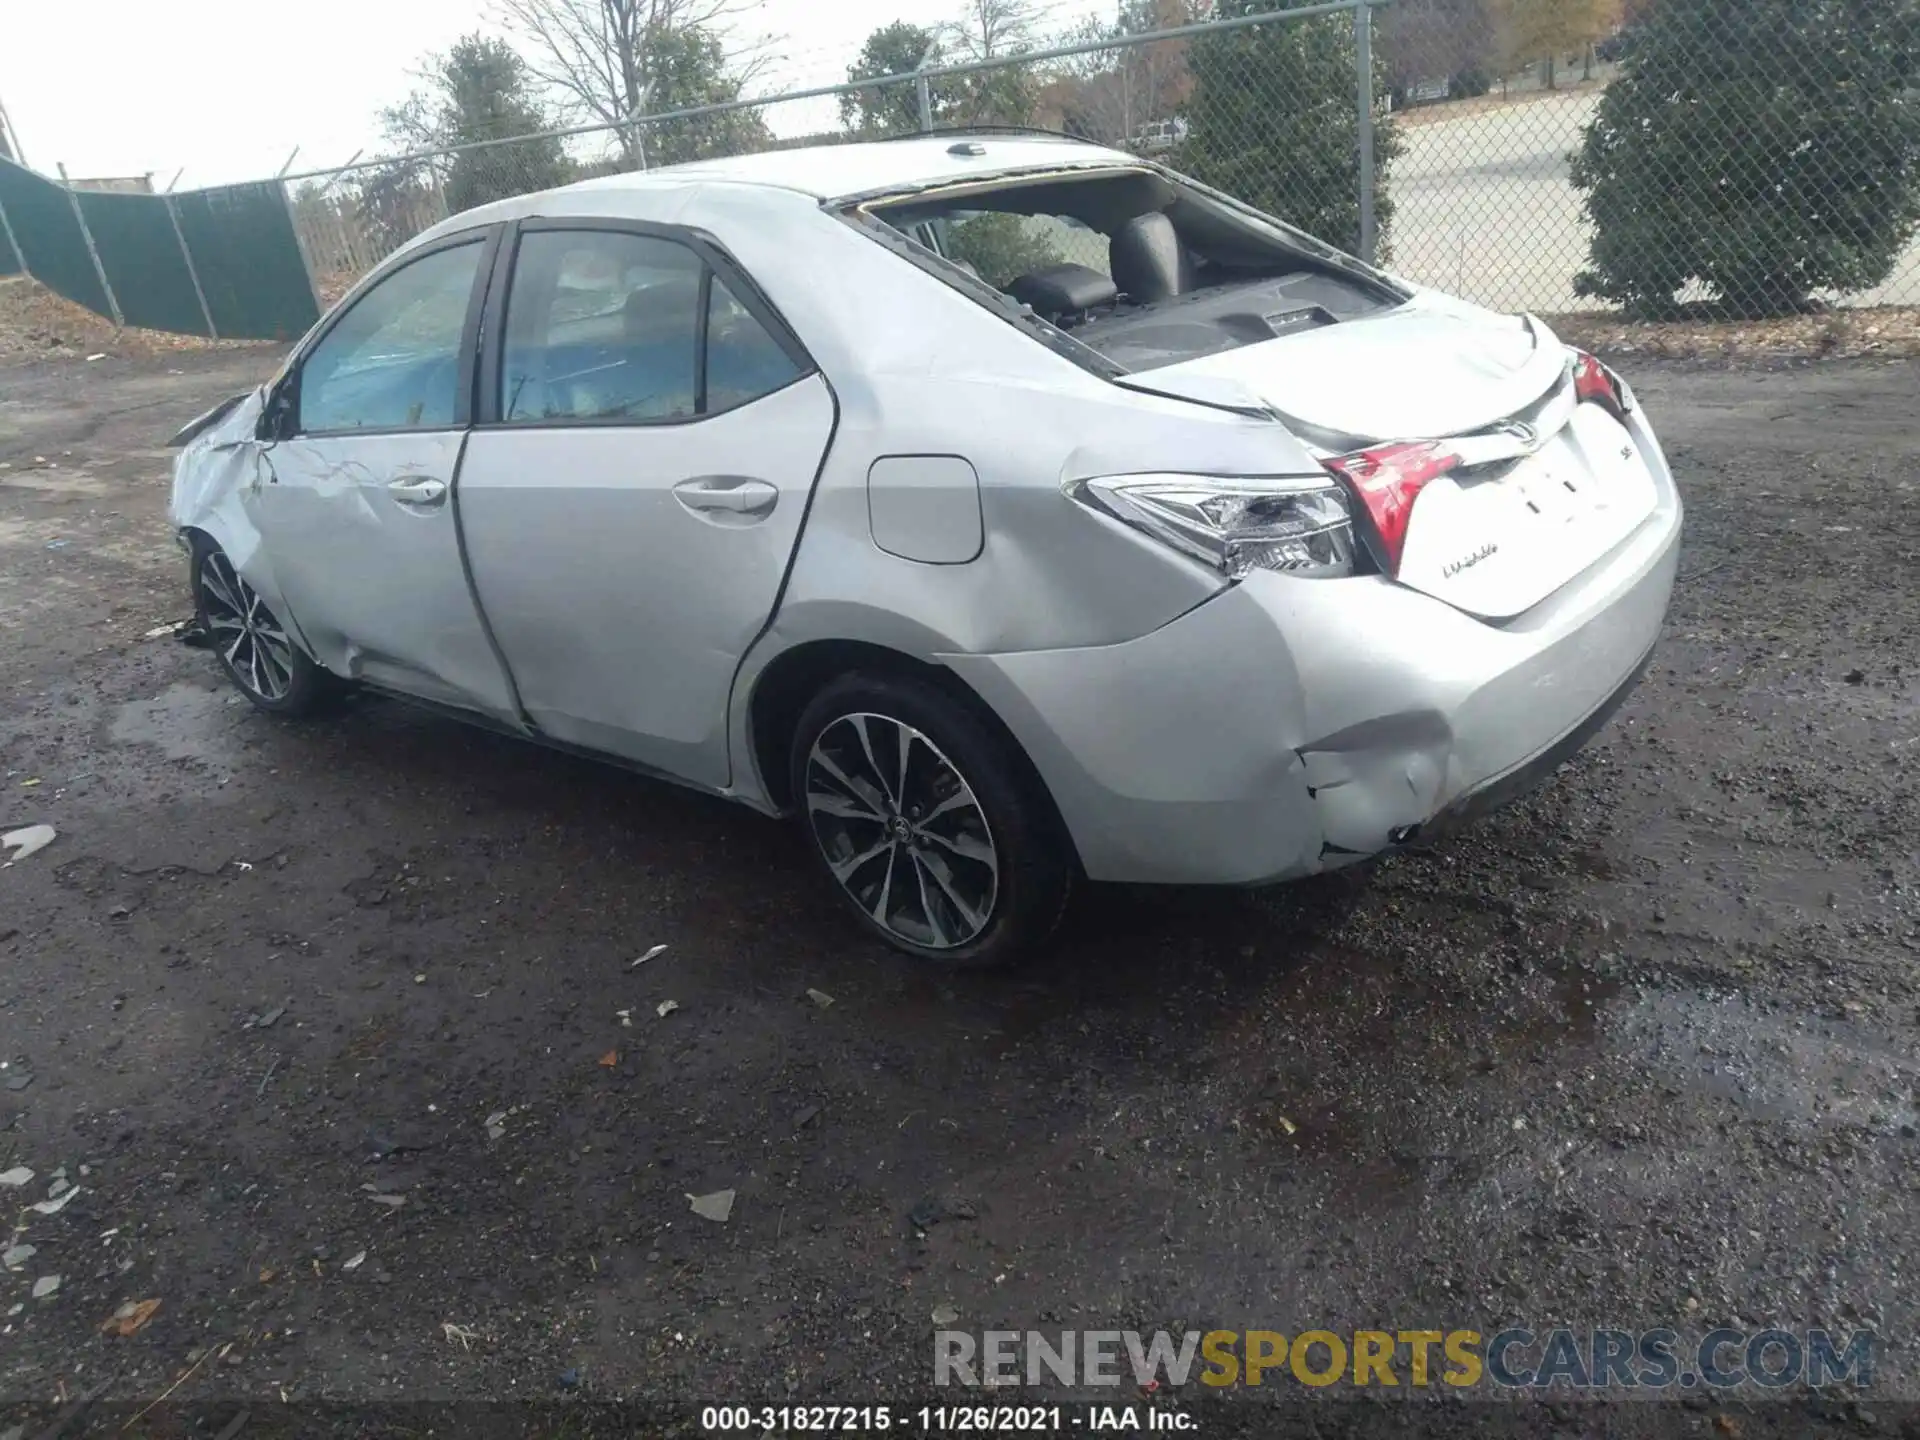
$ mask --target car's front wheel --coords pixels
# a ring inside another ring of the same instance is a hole
[[[294,643],[280,620],[239,573],[223,550],[207,536],[194,536],[190,575],[198,625],[231,680],[256,707],[269,713],[292,717],[309,713],[334,691],[333,679]]]
[[[792,794],[812,851],[831,883],[869,931],[911,955],[951,967],[985,967],[1008,963],[1037,946],[1054,931],[1068,898],[1074,867],[1054,813],[1008,742],[967,706],[931,682],[905,676],[853,674],[830,683],[807,706],[796,729],[790,758]]]

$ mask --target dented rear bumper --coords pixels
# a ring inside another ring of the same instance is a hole
[[[1487,779],[1448,805],[1439,815],[1404,840],[1437,838],[1526,795],[1543,785],[1560,767],[1580,752],[1605,727],[1638,685],[1652,661],[1654,652],[1651,647],[1638,665],[1605,701],[1573,730],[1545,750],[1503,774]]]
[[[1258,573],[1152,634],[1112,647],[942,658],[996,710],[1042,773],[1092,879],[1146,883],[1261,884],[1339,868],[1482,812],[1535,785],[1593,736],[1632,691],[1660,634],[1678,560],[1682,505],[1663,461],[1656,466],[1660,499],[1655,513],[1585,572],[1519,618],[1494,624],[1377,577],[1325,582]]]

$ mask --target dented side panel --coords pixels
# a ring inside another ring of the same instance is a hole
[[[510,686],[474,602],[461,552],[453,488],[466,438],[465,431],[266,440],[256,438],[265,386],[189,442],[176,462],[169,512],[175,528],[207,533],[315,660],[329,671],[511,721],[518,715]],[[393,487],[436,480],[446,491],[437,504],[407,504]]]
[[[1234,588],[1142,638],[1114,645],[992,655],[949,654],[938,657],[1000,714],[1044,777],[1091,878],[1157,883],[1253,883],[1316,869],[1324,832],[1294,747],[1305,725],[1300,677],[1266,610],[1243,588]]]
[[[459,430],[397,434],[299,438],[274,444],[262,457],[270,479],[244,499],[244,508],[266,540],[282,595],[319,662],[334,673],[511,721],[517,712],[510,685],[479,614],[463,561],[454,489],[467,434]]]
[[[168,517],[177,531],[199,531],[209,536],[232,560],[237,570],[305,644],[295,617],[291,615],[250,508],[271,474],[264,457],[269,445],[255,438],[266,392],[264,385],[189,440],[175,461]]]
[[[1657,512],[1610,554],[1516,624],[1498,628],[1378,576],[1316,582],[1261,571],[1153,633],[1126,643],[1024,653],[939,656],[995,708],[1042,772],[1093,879],[1149,883],[1263,883],[1334,869],[1395,847],[1466,796],[1552,752],[1615,702],[1660,635],[1677,563],[1682,505],[1661,462]]]

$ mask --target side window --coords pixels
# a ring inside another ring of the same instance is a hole
[[[705,399],[707,412],[716,412],[742,405],[780,388],[797,378],[801,371],[789,354],[716,275],[712,280],[708,313]]]
[[[769,331],[692,249],[675,241],[623,232],[539,230],[521,237],[507,302],[498,412],[505,423],[534,424],[572,421],[671,421],[732,409],[788,384],[803,372]]]
[[[485,246],[480,240],[433,253],[402,267],[376,284],[332,327],[302,363],[298,393],[299,428],[304,432],[450,428],[455,422],[463,339],[472,289]]]
[[[535,231],[522,236],[508,298],[499,410],[504,421],[523,424],[557,420],[672,419],[695,415],[699,397],[698,339],[703,262],[688,248],[668,240],[611,231]]]

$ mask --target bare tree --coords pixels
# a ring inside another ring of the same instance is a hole
[[[1556,89],[1559,57],[1584,52],[1588,46],[1612,31],[1619,24],[1622,0],[1493,0],[1492,19],[1507,71],[1530,59],[1541,59],[1547,89]]]
[[[951,28],[970,59],[987,60],[1009,55],[1031,45],[1040,10],[1035,0],[965,0]]]
[[[1073,43],[1116,42],[1113,48],[1069,57],[1058,65],[1057,78],[1040,93],[1041,120],[1107,145],[1142,145],[1142,127],[1158,122],[1173,122],[1192,87],[1186,59],[1188,41],[1176,40],[1120,45],[1125,39],[1192,23],[1200,13],[1200,0],[1122,0],[1114,20],[1090,18],[1068,36]],[[1172,142],[1171,130],[1151,148],[1169,148]]]
[[[953,42],[946,60],[1005,60],[1016,62],[958,77],[950,118],[964,124],[1029,124],[1040,87],[1040,77],[1032,65],[1015,61],[1022,52],[1031,50],[1041,10],[1035,0],[963,0],[956,18],[936,28],[945,50],[947,40]]]
[[[629,122],[638,114],[734,99],[760,65],[759,44],[739,46],[726,53],[725,77],[709,77],[691,93],[684,94],[686,39],[716,42],[730,19],[752,8],[748,0],[494,0],[495,18],[524,44],[530,73],[564,99],[570,110],[614,127],[628,165],[641,160],[641,135]]]

